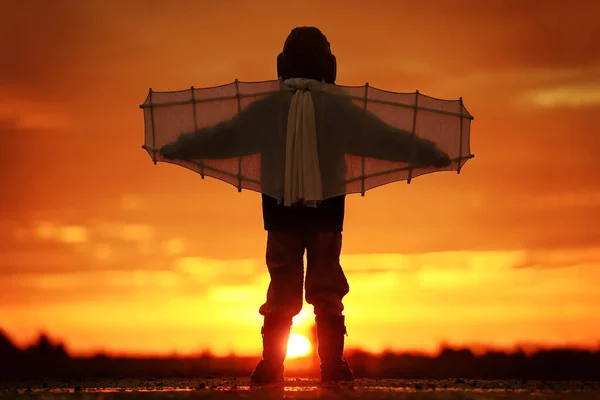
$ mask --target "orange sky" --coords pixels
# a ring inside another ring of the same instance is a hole
[[[349,347],[433,350],[441,341],[509,346],[521,342],[596,346],[600,339],[600,184],[596,159],[600,141],[595,117],[600,112],[600,2],[530,1],[304,1],[302,6],[280,1],[221,1],[4,0],[0,23],[0,136],[2,147],[0,218],[0,325],[22,344],[42,330],[67,341],[69,348],[80,353],[100,348],[121,352],[189,352],[209,348],[216,352],[259,353],[261,317],[256,310],[264,299],[268,277],[263,262],[265,243],[259,195],[250,192],[239,194],[230,186],[169,164],[154,165],[141,147],[143,135],[142,103],[149,87],[166,90],[275,78],[275,59],[289,31],[297,25],[316,25],[327,35],[338,60],[338,84],[365,84],[396,91],[415,91],[451,100],[461,96],[473,116],[471,148],[476,155],[459,175],[448,173],[419,177],[410,184],[396,183],[348,199],[343,261],[352,289],[346,301]],[[312,310],[307,306],[298,320],[297,332],[306,331]]]

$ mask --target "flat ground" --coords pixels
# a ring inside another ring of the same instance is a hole
[[[322,386],[317,379],[286,379],[285,385],[266,387],[251,387],[247,378],[220,378],[206,377],[202,379],[158,379],[63,381],[0,382],[0,398],[77,399],[245,399],[318,399],[322,398],[335,399],[391,399],[450,400],[537,399],[600,400],[600,382],[565,382],[509,381],[502,380],[488,381],[454,379],[448,380],[437,380],[359,379],[351,384],[330,385]]]

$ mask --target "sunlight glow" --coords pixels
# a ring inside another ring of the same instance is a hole
[[[285,356],[288,358],[293,358],[300,357],[308,355],[311,349],[311,344],[307,338],[299,334],[291,333],[288,343],[287,355]]]
[[[293,326],[297,327],[300,326],[308,326],[308,325],[313,323],[314,321],[314,315],[310,309],[309,307],[303,307],[299,314],[295,315],[293,318]]]

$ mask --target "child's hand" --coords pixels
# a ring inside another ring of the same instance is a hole
[[[441,168],[449,166],[451,164],[451,160],[448,155],[443,151],[437,148],[435,152],[433,166],[437,168]]]
[[[160,151],[160,155],[166,159],[173,160],[177,158],[178,158],[178,150],[177,146],[173,143],[169,143],[161,148]]]

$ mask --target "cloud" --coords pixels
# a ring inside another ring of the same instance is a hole
[[[147,224],[140,224],[124,222],[115,222],[99,221],[92,223],[90,228],[96,238],[119,240],[127,242],[150,242],[156,239],[157,231],[154,226]]]
[[[526,195],[521,198],[523,206],[534,208],[542,208],[558,210],[563,210],[569,208],[594,208],[600,206],[600,191],[592,189],[588,191],[566,191],[558,193],[553,193],[542,195]]]
[[[345,255],[342,261],[352,288],[344,303],[352,339],[362,341],[368,336],[367,347],[379,351],[388,343],[394,346],[418,348],[435,347],[444,339],[457,343],[467,343],[485,336],[487,344],[508,345],[524,340],[542,343],[576,339],[585,344],[599,332],[600,324],[590,325],[589,320],[598,316],[600,248],[590,248],[583,252],[552,250],[540,252],[500,251],[423,253],[411,255],[389,254]],[[205,327],[227,327],[230,331],[259,328],[261,320],[257,310],[264,300],[268,281],[268,274],[261,260],[220,261],[193,257],[178,257],[175,269],[150,271],[138,268],[120,271],[81,271],[69,274],[49,273],[3,277],[0,293],[0,316],[7,327],[18,326],[20,332],[28,332],[40,326],[52,326],[53,332],[63,330],[66,340],[90,330],[103,333],[95,340],[108,342],[109,328],[118,324],[120,334],[124,328],[131,336],[150,330],[156,333],[166,326],[177,327],[188,335],[182,340],[195,342],[198,329],[206,333]],[[296,321],[303,330],[313,322],[311,307],[306,307]],[[223,335],[214,334],[205,338],[207,347],[222,342]],[[156,339],[157,351],[171,342]],[[400,343],[395,332],[409,328]],[[570,329],[546,329],[561,322]],[[112,337],[110,343],[117,347],[124,342]],[[369,266],[380,269],[379,273],[368,273]],[[390,306],[394,309],[394,318],[390,319]],[[571,331],[580,332],[573,337]]]
[[[3,240],[0,245],[0,274],[31,273],[49,273],[66,274],[89,270],[117,271],[130,269],[134,265],[147,270],[167,269],[166,265],[170,257],[180,254],[185,250],[185,242],[178,238],[159,237],[154,226],[142,224],[96,221],[80,223],[71,223],[59,220],[43,219],[26,224],[16,222],[6,223]]]
[[[137,194],[133,194],[125,194],[121,196],[120,203],[121,209],[125,211],[133,211],[140,210],[144,203],[141,195]]]
[[[101,305],[109,303],[122,305],[132,301],[144,303],[149,307],[153,302],[168,303],[173,297],[189,297],[201,295],[207,286],[191,281],[184,275],[173,271],[163,270],[144,270],[138,269],[105,271],[88,269],[74,272],[70,271],[65,273],[47,272],[32,274],[19,273],[2,276],[2,282],[0,292],[0,311],[4,310],[19,309],[25,306],[35,307],[39,313],[45,308],[58,308],[69,305],[83,309],[89,304]]]
[[[198,282],[212,283],[217,282],[223,283],[228,282],[250,282],[260,277],[260,274],[266,272],[266,268],[261,260],[251,259],[225,260],[209,259],[201,257],[178,257],[175,262],[175,270],[185,275]]]
[[[130,223],[119,220],[93,220],[75,223],[75,219],[57,219],[37,219],[29,223],[14,221],[4,221],[0,226],[3,234],[0,243],[0,274],[55,272],[59,274],[80,271],[88,269],[99,271],[120,271],[135,268],[146,270],[173,270],[197,282],[211,281],[227,274],[230,278],[242,281],[256,276],[256,272],[265,270],[264,263],[253,259],[237,259],[225,260],[199,256],[204,238],[179,236],[170,234],[167,229],[158,229],[156,225],[139,223]]]
[[[541,84],[556,83],[568,83],[586,81],[600,76],[600,65],[596,64],[591,66],[556,66],[508,68],[498,69],[476,70],[457,78],[458,84],[477,85],[485,84],[502,85],[511,85],[532,86]]]
[[[208,291],[208,300],[217,303],[242,303],[253,302],[258,298],[262,297],[265,293],[265,289],[255,285],[251,286],[245,285],[231,285],[224,283],[220,285],[216,285]]]
[[[513,268],[532,268],[536,269],[551,268],[559,268],[578,267],[584,265],[596,265],[600,264],[600,248],[592,247],[573,250],[563,250],[559,252],[553,251],[527,251],[519,261],[513,265]]]
[[[401,73],[409,75],[426,75],[433,72],[433,66],[427,61],[421,59],[393,56],[384,54],[377,56],[369,57],[370,63],[364,63],[364,57],[361,57],[360,54],[349,54],[343,67],[343,71],[344,75],[364,75],[365,71],[371,74],[379,74],[377,73],[394,74]]]
[[[530,90],[523,92],[517,102],[518,105],[543,109],[560,108],[577,108],[596,107],[600,106],[600,81],[594,83],[582,84],[564,85]]]
[[[43,246],[30,244],[26,245],[13,245],[13,249],[2,249],[0,256],[0,276],[17,275],[31,275],[41,273],[49,273],[64,274],[79,270],[89,270],[93,268],[89,263],[88,259],[80,253],[74,252],[61,243],[52,243],[52,245]]]
[[[64,111],[59,111],[56,104],[22,98],[6,94],[4,90],[0,86],[0,120],[10,123],[14,129],[31,132],[32,131],[41,130],[54,133],[58,131],[62,132],[67,131],[72,129],[75,123],[75,119],[71,114]]]
[[[110,245],[103,243],[98,243],[93,245],[93,250],[92,250],[94,258],[101,262],[109,262],[113,260],[114,254],[114,250]]]
[[[186,243],[183,239],[177,238],[172,238],[166,240],[162,242],[162,246],[163,252],[167,255],[171,255],[175,256],[180,254],[185,251],[186,247]]]
[[[39,239],[46,240],[52,240],[68,244],[86,243],[89,239],[89,231],[85,226],[71,225],[58,226],[50,222],[44,221],[40,221],[35,229],[35,233]]]

